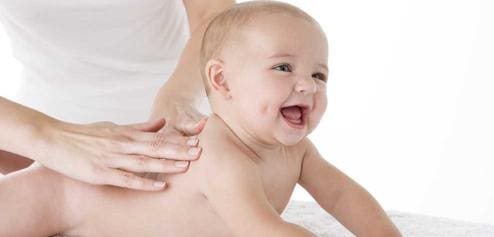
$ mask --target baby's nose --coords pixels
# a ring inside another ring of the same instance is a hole
[[[311,77],[306,78],[304,77],[305,78],[300,78],[300,80],[298,80],[295,86],[295,90],[300,93],[305,94],[310,94],[315,93],[317,89],[316,84],[313,78]]]

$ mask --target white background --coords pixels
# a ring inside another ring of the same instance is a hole
[[[369,190],[385,208],[494,224],[494,13],[494,2],[486,0],[374,0],[321,1],[287,1],[305,10],[319,21],[326,32],[330,43],[330,80],[328,84],[328,110],[319,127],[310,137],[320,150],[322,155]],[[8,39],[0,27],[0,96],[14,98],[20,65],[11,57]],[[310,196],[298,188],[294,194],[293,199],[310,200]]]

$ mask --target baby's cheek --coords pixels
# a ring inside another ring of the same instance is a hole
[[[310,129],[311,131],[315,129],[318,125],[326,109],[326,102],[318,104],[316,107],[315,106],[313,112],[310,117],[309,120]]]
[[[316,109],[320,110],[320,115],[321,117],[324,113],[326,109],[327,105],[327,97],[326,90],[320,90],[316,93],[315,98],[315,104],[318,108]]]
[[[311,119],[310,117],[309,124],[309,131],[308,131],[309,133],[313,131],[318,126],[320,119],[321,118],[316,118],[314,115]]]
[[[271,110],[269,106],[269,105],[266,104],[268,103],[262,103],[261,107],[260,105],[259,108],[258,114],[260,115],[264,115],[269,114],[270,110]]]
[[[258,115],[262,116],[266,121],[270,121],[272,119],[277,117],[279,113],[280,108],[277,104],[272,102],[272,101],[267,100],[260,103],[259,104],[257,114]]]

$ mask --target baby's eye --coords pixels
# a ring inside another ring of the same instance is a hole
[[[311,76],[324,82],[328,81],[327,80],[327,78],[325,74],[321,73],[316,73]]]
[[[274,68],[274,69],[279,70],[285,72],[291,72],[291,68],[289,64],[283,64],[279,65],[275,67]]]

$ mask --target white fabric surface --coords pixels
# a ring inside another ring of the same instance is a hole
[[[494,226],[485,224],[474,223],[446,218],[429,216],[395,211],[388,211],[388,215],[397,226],[404,237],[494,237]],[[309,202],[291,201],[282,216],[286,220],[303,226],[322,237],[341,237],[354,236],[330,215],[325,212],[317,203]]]
[[[0,0],[0,19],[11,40],[13,53],[23,67],[20,86],[16,101],[60,119],[71,122],[90,122],[104,120],[109,120],[119,123],[142,121],[148,118],[152,102],[157,92],[175,68],[179,56],[189,35],[187,16],[182,0],[101,0],[97,1],[19,0]]]

